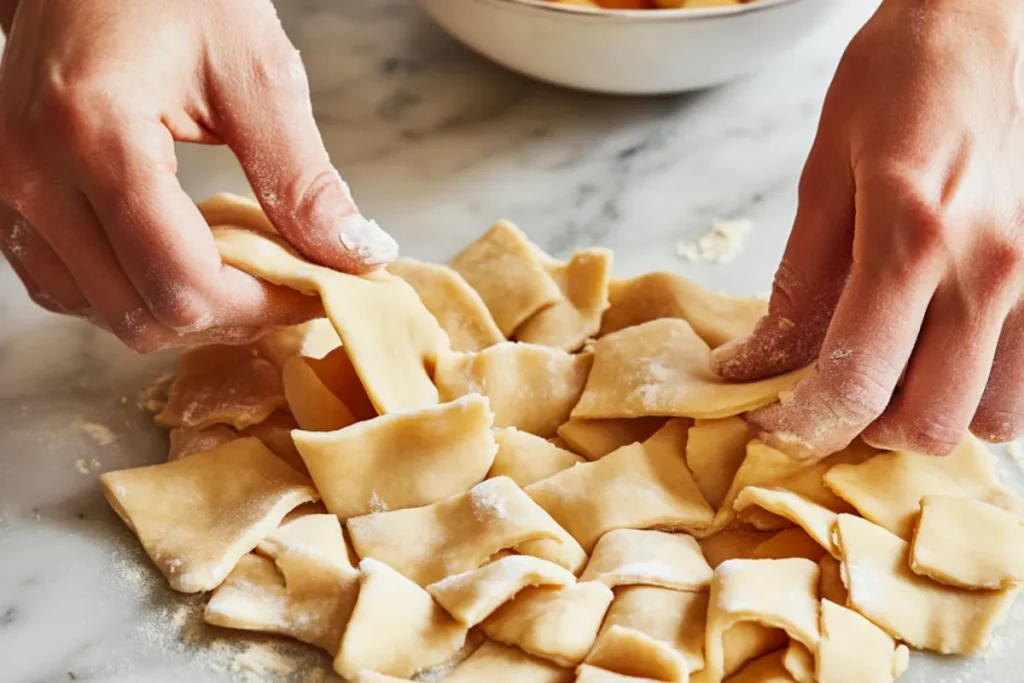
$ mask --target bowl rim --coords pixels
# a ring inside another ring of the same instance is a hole
[[[549,0],[477,0],[498,5],[516,5],[559,14],[601,21],[613,20],[635,22],[674,22],[716,20],[773,9],[780,6],[798,2],[801,0],[751,0],[742,4],[716,7],[663,9],[598,9],[566,4]]]

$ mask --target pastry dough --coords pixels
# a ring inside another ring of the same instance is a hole
[[[762,657],[746,665],[738,672],[727,679],[727,683],[797,683],[786,669],[784,663],[785,651],[781,650]]]
[[[368,513],[427,505],[467,490],[484,479],[493,462],[497,449],[491,427],[493,417],[484,398],[478,395],[470,395],[450,403],[381,416],[334,432],[295,431],[293,437],[328,510],[343,520]]]
[[[208,451],[238,438],[238,433],[227,425],[221,424],[216,424],[211,426],[197,429],[185,427],[175,428],[169,432],[168,462],[175,461],[194,454]]]
[[[502,333],[508,338],[525,321],[539,311],[558,302],[563,298],[556,283],[548,274],[530,243],[520,230],[508,221],[499,221],[484,235],[453,258],[448,265],[458,272],[477,291],[487,306]]]
[[[513,599],[503,605],[482,623],[481,628],[489,638],[510,645],[515,645],[532,655],[546,659],[566,667],[579,665],[591,649],[605,615],[613,599],[613,592],[601,583],[587,582],[570,584],[560,588],[526,588]]]
[[[356,419],[349,408],[328,388],[316,373],[305,358],[298,356],[289,360],[284,367],[283,376],[284,391],[289,409],[301,429],[316,432],[329,432],[344,428],[355,423]]]
[[[801,528],[791,528],[779,532],[753,549],[749,555],[749,559],[776,559],[803,558],[818,563],[827,554],[820,544]]]
[[[601,538],[595,547],[586,569],[580,577],[580,581],[597,581],[613,588],[625,585],[639,585],[658,586],[688,591],[708,590],[714,572],[705,559],[697,541],[690,536],[653,531],[646,531],[622,528],[610,531]]]
[[[497,427],[515,427],[542,437],[554,437],[560,425],[567,421],[583,390],[593,359],[590,354],[571,355],[561,350],[529,344],[502,343],[475,354],[448,354],[439,360],[435,380],[442,400],[448,401],[470,393],[479,393],[488,397]]]
[[[276,230],[263,211],[260,205],[255,199],[230,193],[218,193],[196,204],[203,217],[210,226],[233,225],[261,232],[276,234]]]
[[[773,532],[766,532],[754,530],[745,527],[735,526],[700,539],[699,543],[703,553],[709,564],[713,568],[730,559],[753,559],[753,554],[757,548],[777,535]]]
[[[882,526],[904,539],[909,541],[919,511],[921,498],[926,495],[942,495],[983,500],[1024,516],[1024,504],[997,483],[991,454],[974,436],[968,436],[953,453],[944,457],[898,452],[879,455],[860,465],[837,465],[824,476],[825,483],[832,491],[855,507],[865,518]]]
[[[713,348],[732,340],[747,336],[752,332],[758,320],[769,312],[767,302],[760,299],[736,299],[701,287],[679,275],[663,272],[653,272],[626,281],[613,281],[610,290],[610,306],[603,318],[600,335],[604,336],[613,332],[661,318],[679,318],[687,321],[708,346]]]
[[[175,590],[190,593],[212,590],[222,582],[240,558],[250,551],[296,506],[319,498],[311,482],[283,462],[254,437],[230,442],[210,451],[169,463],[105,473],[100,478],[107,501],[137,536],[148,554]]]
[[[716,511],[721,508],[735,475],[746,457],[746,447],[752,438],[751,431],[746,422],[738,416],[716,420],[699,420],[690,428],[686,449],[686,461],[700,490],[709,503]]]
[[[552,546],[564,548],[579,560],[576,567],[565,567],[574,573],[587,560],[583,551],[553,519],[508,478],[500,477],[484,481],[469,491],[425,507],[373,514],[349,519],[346,524],[355,550],[361,558],[371,557],[389,565],[421,586],[426,586],[451,575],[478,568],[497,552],[539,539],[549,539]]]
[[[815,675],[815,656],[807,647],[795,640],[791,640],[783,656],[783,666],[793,679],[799,683],[817,683]]]
[[[696,488],[680,454],[634,444],[622,448],[596,462],[582,464],[527,487],[526,492],[578,541],[585,551],[589,552],[606,532],[620,528],[643,529],[692,530],[705,528],[712,520],[712,511]]]
[[[921,512],[911,548],[910,565],[914,572],[948,585],[981,589],[1000,589],[1019,585],[1024,579],[1024,518],[976,500],[951,498],[942,496],[925,496],[921,502]]]
[[[750,621],[760,625],[784,630],[792,638],[812,649],[816,648],[819,638],[818,565],[808,560],[798,558],[777,560],[733,560],[722,564],[716,570],[711,589],[705,650],[707,680],[711,683],[719,683],[726,673],[723,639],[727,631],[739,623]]]
[[[520,341],[554,347],[569,351],[576,351],[590,338],[596,336],[601,326],[602,315],[608,307],[608,293],[612,253],[607,249],[593,248],[575,252],[568,263],[554,263],[546,267],[547,271],[562,292],[563,299],[537,312],[516,329],[515,338]]]
[[[765,626],[756,622],[740,622],[725,632],[723,639],[724,663],[724,672],[727,680],[732,682],[732,676],[749,664],[770,653],[785,648],[789,641],[786,631]],[[706,683],[717,679],[718,674],[705,667],[691,676],[691,683]],[[786,672],[787,680],[791,680]]]
[[[271,559],[255,555],[244,556],[224,582],[216,589],[205,610],[205,622],[218,626],[282,634],[291,636],[335,654],[359,593],[359,572],[351,565],[338,520],[332,515],[306,515],[284,524],[260,543],[258,548]]]
[[[706,419],[734,416],[776,401],[780,393],[792,388],[806,371],[800,370],[762,381],[743,384],[727,383],[710,370],[710,349],[684,320],[661,319],[619,331],[599,339],[594,348],[594,365],[582,397],[572,413],[572,418],[631,418],[647,416],[679,416]]]
[[[228,264],[269,282],[319,296],[369,397],[380,414],[437,404],[437,391],[430,376],[440,352],[447,348],[448,340],[435,319],[423,306],[414,290],[399,278],[380,272],[357,277],[336,272],[305,261],[281,241],[272,237],[237,228],[221,227],[213,230],[223,260]]]
[[[848,605],[896,638],[915,648],[935,651],[944,654],[969,654],[984,649],[992,632],[1016,594],[1015,590],[991,591],[968,591],[943,585],[913,573],[908,566],[909,544],[882,527],[852,515],[840,515],[836,528],[837,543],[842,559],[845,582],[849,592]]]
[[[773,484],[773,487],[790,491],[836,513],[855,513],[855,508],[832,492],[825,484],[824,477],[834,467],[841,464],[858,465],[867,461],[880,452],[864,444],[860,439],[856,439],[846,448],[813,465],[806,465]]]
[[[427,592],[384,564],[365,558],[360,564],[360,589],[358,598],[334,661],[335,672],[347,679],[366,669],[398,677],[410,677],[419,672],[450,661],[462,647],[466,639],[467,629],[438,606]]]
[[[558,435],[570,449],[591,460],[597,460],[622,447],[633,443],[645,441],[663,426],[667,420],[663,418],[647,418],[595,420],[572,419],[558,427]]]
[[[682,655],[662,641],[650,637],[638,631],[617,625],[613,625],[602,630],[585,660],[586,664],[619,674],[671,683],[687,683],[689,679],[689,671]]]
[[[304,356],[306,362],[328,390],[332,392],[349,410],[357,422],[377,417],[378,413],[362,384],[358,374],[344,348],[339,347],[320,358]]]
[[[615,625],[638,632],[663,643],[681,655],[686,664],[687,671],[697,671],[704,667],[704,641],[709,593],[681,591],[651,586],[627,586],[615,590],[615,597],[602,628],[602,633]]]
[[[818,683],[890,683],[906,670],[908,655],[907,647],[896,644],[894,639],[858,613],[827,600],[823,600],[821,608],[821,638],[815,655],[816,667],[815,677]]]
[[[498,447],[498,451],[487,477],[507,476],[520,486],[524,487],[544,479],[584,461],[582,457],[563,449],[544,439],[529,433],[512,428],[497,429],[494,437]]]
[[[824,549],[835,557],[838,553],[832,538],[832,529],[838,517],[835,513],[792,492],[780,489],[749,486],[741,491],[734,504],[734,508],[739,512],[752,506],[756,506],[790,520],[799,526]]]
[[[412,679],[389,676],[369,670],[363,670],[358,673],[354,679],[355,683],[412,683]]]
[[[277,411],[264,421],[238,431],[221,424],[200,429],[182,428],[172,429],[169,436],[169,448],[168,461],[174,461],[193,454],[210,450],[238,438],[253,437],[258,438],[275,454],[303,475],[308,476],[308,472],[292,440],[291,433],[298,426],[289,412]]]
[[[579,667],[577,671],[576,683],[663,683],[654,679],[642,678],[614,673],[601,668],[585,664]]]
[[[841,562],[834,557],[826,554],[819,562],[820,575],[819,586],[819,591],[823,600],[829,600],[840,605],[847,605],[848,593],[842,575]]]
[[[528,655],[520,649],[489,641],[483,644],[445,679],[445,683],[570,683],[576,679],[572,670],[559,667],[550,662]]]
[[[497,560],[471,571],[450,576],[426,587],[434,599],[454,617],[469,627],[479,624],[503,604],[514,598],[523,588],[534,586],[563,586],[577,582],[575,575],[553,563],[530,556],[512,555]]]
[[[453,351],[477,352],[506,339],[489,312],[482,298],[459,273],[446,266],[422,262],[407,258],[400,258],[387,265],[388,271],[404,280],[412,286],[429,312],[435,317],[450,339]]]

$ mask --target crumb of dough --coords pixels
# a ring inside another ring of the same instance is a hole
[[[73,423],[74,428],[90,437],[99,445],[104,446],[108,446],[112,444],[117,440],[117,436],[110,428],[105,425],[89,421],[81,416],[77,416]]]
[[[720,264],[731,263],[741,250],[747,236],[753,227],[752,221],[746,219],[726,220],[715,221],[707,232],[694,242],[681,241],[677,243],[676,252],[679,258],[692,262],[699,261]]]

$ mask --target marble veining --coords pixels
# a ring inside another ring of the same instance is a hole
[[[327,146],[365,212],[397,237],[405,254],[425,259],[444,260],[501,216],[515,220],[540,246],[560,257],[581,246],[600,244],[615,249],[615,271],[627,275],[657,269],[679,270],[709,286],[744,295],[767,290],[795,210],[796,185],[824,94],[843,47],[872,10],[872,0],[850,0],[845,15],[777,63],[740,82],[702,93],[645,99],[599,97],[544,86],[492,65],[448,39],[410,0],[281,0],[279,14],[306,62],[317,117]],[[328,659],[276,640],[237,636],[201,625],[201,598],[173,594],[148,563],[138,544],[101,497],[96,479],[103,471],[158,462],[165,456],[166,439],[136,407],[138,393],[173,364],[173,354],[136,357],[99,330],[34,309],[6,264],[0,266],[0,683],[281,681],[316,683]],[[989,655],[972,662],[918,658],[904,680],[914,683],[1010,681],[1024,660],[1024,610],[1019,602]],[[717,218],[749,217],[755,226],[738,258],[727,266],[681,262],[675,255],[676,241],[695,239]],[[244,178],[225,149],[182,146],[180,150],[181,183],[197,199],[219,190],[247,191]],[[84,422],[104,424],[117,438],[106,446],[78,426]],[[1024,491],[1024,473],[998,450],[1004,475]],[[272,665],[253,665],[264,646],[283,650]]]

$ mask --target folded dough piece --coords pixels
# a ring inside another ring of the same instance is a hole
[[[793,679],[799,683],[818,683],[815,674],[815,655],[804,645],[798,641],[792,639],[788,645],[783,656],[783,666]]]
[[[449,403],[385,415],[331,432],[295,431],[293,437],[328,510],[343,520],[368,513],[424,506],[465,491],[484,479],[493,462],[497,448],[491,428],[493,418],[486,399],[478,395],[470,395]]]
[[[839,605],[846,605],[848,600],[848,594],[842,574],[842,566],[840,561],[834,557],[826,554],[819,562],[820,575],[819,586],[819,591],[823,600],[828,600]]]
[[[325,386],[329,390],[348,408],[356,421],[369,420],[379,415],[369,397],[355,368],[344,347],[340,346],[320,358],[304,356],[306,362]]]
[[[614,597],[611,590],[602,584],[587,582],[567,585],[559,588],[534,587],[524,589],[512,600],[503,605],[482,623],[481,628],[489,638],[510,645],[516,645],[529,654],[549,660],[566,667],[580,664],[592,648],[603,619]]]
[[[619,674],[674,683],[687,683],[689,679],[689,671],[682,655],[664,642],[650,637],[639,631],[615,625],[602,629],[585,661],[586,664]]]
[[[687,671],[698,671],[704,667],[704,643],[709,594],[705,592],[689,592],[651,586],[638,586],[619,587],[615,592],[615,598],[607,614],[599,639],[606,630],[616,626],[640,633],[663,644],[680,655],[685,662]]]
[[[406,678],[400,678],[386,675],[370,670],[362,670],[354,678],[354,683],[412,683],[412,679]]]
[[[820,637],[818,592],[819,572],[817,564],[804,558],[775,560],[731,560],[717,567],[711,589],[705,650],[705,675],[710,683],[719,683],[727,673],[724,638],[728,631],[741,622],[753,622],[759,625],[783,630],[792,638],[812,649],[816,648]]]
[[[666,422],[665,418],[650,417],[644,418],[595,420],[572,419],[558,427],[558,435],[569,448],[590,460],[597,460],[622,447],[633,443],[645,441],[662,427]]]
[[[856,512],[855,508],[843,499],[837,496],[825,485],[824,477],[834,467],[841,464],[858,465],[867,461],[880,452],[863,443],[860,439],[856,439],[846,448],[813,465],[806,465],[775,483],[772,487],[788,490],[838,514]]]
[[[301,429],[316,432],[329,432],[341,429],[355,423],[356,419],[349,408],[330,390],[316,373],[306,358],[298,356],[287,361],[282,375],[285,395],[289,409]]]
[[[168,461],[174,461],[193,454],[210,450],[238,438],[253,437],[257,438],[275,454],[303,475],[308,476],[308,471],[292,440],[291,432],[298,426],[290,413],[278,410],[264,421],[238,431],[226,425],[220,424],[200,429],[186,428],[175,428],[170,431]]]
[[[675,416],[708,419],[734,416],[776,401],[780,393],[791,388],[805,373],[801,370],[765,380],[745,384],[727,383],[710,370],[710,349],[685,321],[676,319],[660,319],[613,333],[598,340],[594,348],[594,365],[582,397],[572,413],[572,418],[631,418],[649,416]]]
[[[660,318],[679,318],[687,321],[699,336],[712,348],[748,335],[753,331],[758,320],[769,312],[767,302],[761,299],[737,299],[701,287],[679,275],[665,272],[653,272],[628,280],[613,280],[610,290],[610,306],[603,318],[600,335],[604,336],[625,328],[636,326]]]
[[[423,262],[407,258],[400,258],[387,265],[387,270],[410,284],[417,293],[426,308],[435,318],[448,335],[453,350],[468,352],[478,351],[506,340],[480,296],[459,273],[447,266]]]
[[[212,450],[169,463],[105,473],[99,478],[108,502],[137,536],[148,554],[176,591],[189,593],[211,590],[221,583],[235,564],[276,527],[288,511],[303,503],[320,499],[311,482],[286,464],[254,437],[230,442]]]
[[[306,294],[319,296],[367,393],[379,413],[385,413],[416,408],[437,403],[437,391],[430,379],[438,354],[448,346],[447,337],[411,287],[400,279],[385,272],[377,272],[359,277],[344,274],[309,263],[279,239],[232,227],[214,228],[214,234],[223,260],[228,264],[275,284],[286,286]]]
[[[858,613],[827,600],[823,600],[821,608],[821,636],[815,658],[816,665],[815,678],[819,683],[890,683],[907,669],[909,652],[905,646],[898,645],[894,639]]]
[[[589,339],[596,336],[601,326],[602,315],[608,307],[608,291],[613,252],[602,248],[592,248],[575,252],[568,263],[554,262],[546,266],[546,270],[562,292],[563,298],[549,307],[542,309],[518,326],[515,333],[516,339],[523,342],[555,347],[568,351],[576,351]]]
[[[977,500],[939,496],[925,496],[921,502],[921,512],[911,547],[910,566],[914,572],[951,586],[980,589],[1003,589],[1024,583],[1024,518]]]
[[[435,379],[442,400],[447,401],[471,393],[479,393],[488,396],[497,427],[514,427],[542,437],[554,437],[560,425],[567,421],[583,390],[593,359],[590,354],[571,355],[561,350],[537,345],[506,342],[488,348],[478,353],[447,354],[438,361]]]
[[[625,585],[640,585],[657,586],[686,591],[700,591],[709,589],[714,570],[708,565],[696,540],[690,536],[647,530],[638,530],[622,528],[610,531],[600,538],[580,581],[598,581],[612,588]]]
[[[576,583],[575,575],[553,563],[533,557],[520,555],[512,555],[499,559],[474,570],[451,576],[427,586],[427,590],[448,613],[469,627],[477,625],[527,586],[561,586]]]
[[[867,519],[880,525],[906,540],[910,539],[919,510],[922,497],[926,495],[941,495],[982,500],[1024,516],[1024,503],[999,485],[994,470],[992,456],[981,442],[969,435],[950,455],[941,458],[906,452],[896,452],[879,455],[859,465],[837,465],[824,475],[825,484],[837,495],[851,504]]]
[[[524,487],[570,468],[585,460],[580,456],[563,449],[540,437],[514,428],[495,429],[495,440],[499,449],[487,477],[507,476],[520,486]]]
[[[804,558],[817,563],[827,554],[826,550],[801,527],[782,530],[753,549],[748,559],[775,559]]]
[[[410,677],[419,672],[449,661],[463,647],[468,630],[436,604],[427,592],[384,564],[371,559],[364,559],[360,564],[360,589],[358,598],[334,661],[335,672],[347,679],[366,669],[397,677]]]
[[[356,601],[359,590],[359,573],[350,563],[340,524],[334,515],[316,514],[301,517],[285,523],[261,542],[257,548],[271,559],[256,555],[244,556],[224,582],[215,591],[205,609],[205,622],[218,626],[288,635],[335,654]]]
[[[498,221],[489,231],[450,260],[449,266],[461,275],[481,297],[504,336],[510,337],[521,324],[539,311],[560,301],[563,297],[557,285],[547,272],[526,236],[509,221]]]
[[[836,528],[836,540],[842,559],[845,582],[849,592],[848,606],[864,616],[895,638],[915,648],[935,651],[944,654],[968,654],[985,649],[990,635],[1015,597],[1016,590],[988,591],[972,591],[946,586],[915,574],[909,568],[909,544],[885,529],[854,515],[840,515]]]
[[[662,683],[654,679],[634,677],[616,673],[594,666],[584,664],[577,668],[577,674],[576,683]]]
[[[169,435],[168,461],[170,462],[184,458],[197,453],[208,451],[238,438],[238,432],[224,424],[216,424],[208,427],[200,428],[179,427],[170,430]]]
[[[571,683],[576,677],[572,670],[559,667],[545,660],[530,656],[519,649],[488,641],[483,644],[468,658],[452,671],[450,675],[444,679],[445,683]]]
[[[586,551],[593,549],[599,539],[610,530],[623,528],[642,529],[692,530],[702,529],[710,523],[713,513],[697,489],[680,453],[657,447],[649,448],[643,444],[634,444],[622,448],[596,462],[582,464],[527,487],[526,492],[576,539]]]
[[[716,420],[697,420],[689,431],[686,449],[686,461],[701,492],[716,511],[721,507],[736,475],[746,456],[746,448],[752,437],[750,428],[742,418],[732,417]]]
[[[260,232],[276,234],[276,230],[263,211],[261,206],[254,198],[237,195],[230,193],[218,193],[196,204],[206,222],[212,227],[227,225],[237,226]]]
[[[833,540],[832,529],[839,515],[788,490],[776,488],[765,488],[754,486],[748,486],[741,491],[734,504],[734,508],[738,513],[754,506],[788,519],[798,525],[826,551],[834,556],[839,554]]]
[[[361,558],[371,557],[389,565],[421,586],[426,586],[447,577],[481,567],[494,553],[539,539],[548,539],[557,546],[566,541],[573,544],[585,563],[586,555],[555,521],[507,477],[499,477],[482,482],[469,491],[424,507],[372,514],[349,519],[346,524],[355,550]]]
[[[784,666],[785,650],[779,650],[750,662],[734,675],[727,678],[727,683],[797,683]]]
[[[775,537],[777,533],[753,530],[744,527],[736,526],[719,531],[712,535],[700,538],[699,543],[703,553],[710,566],[714,568],[726,561],[732,559],[754,559],[753,555],[757,548]]]

